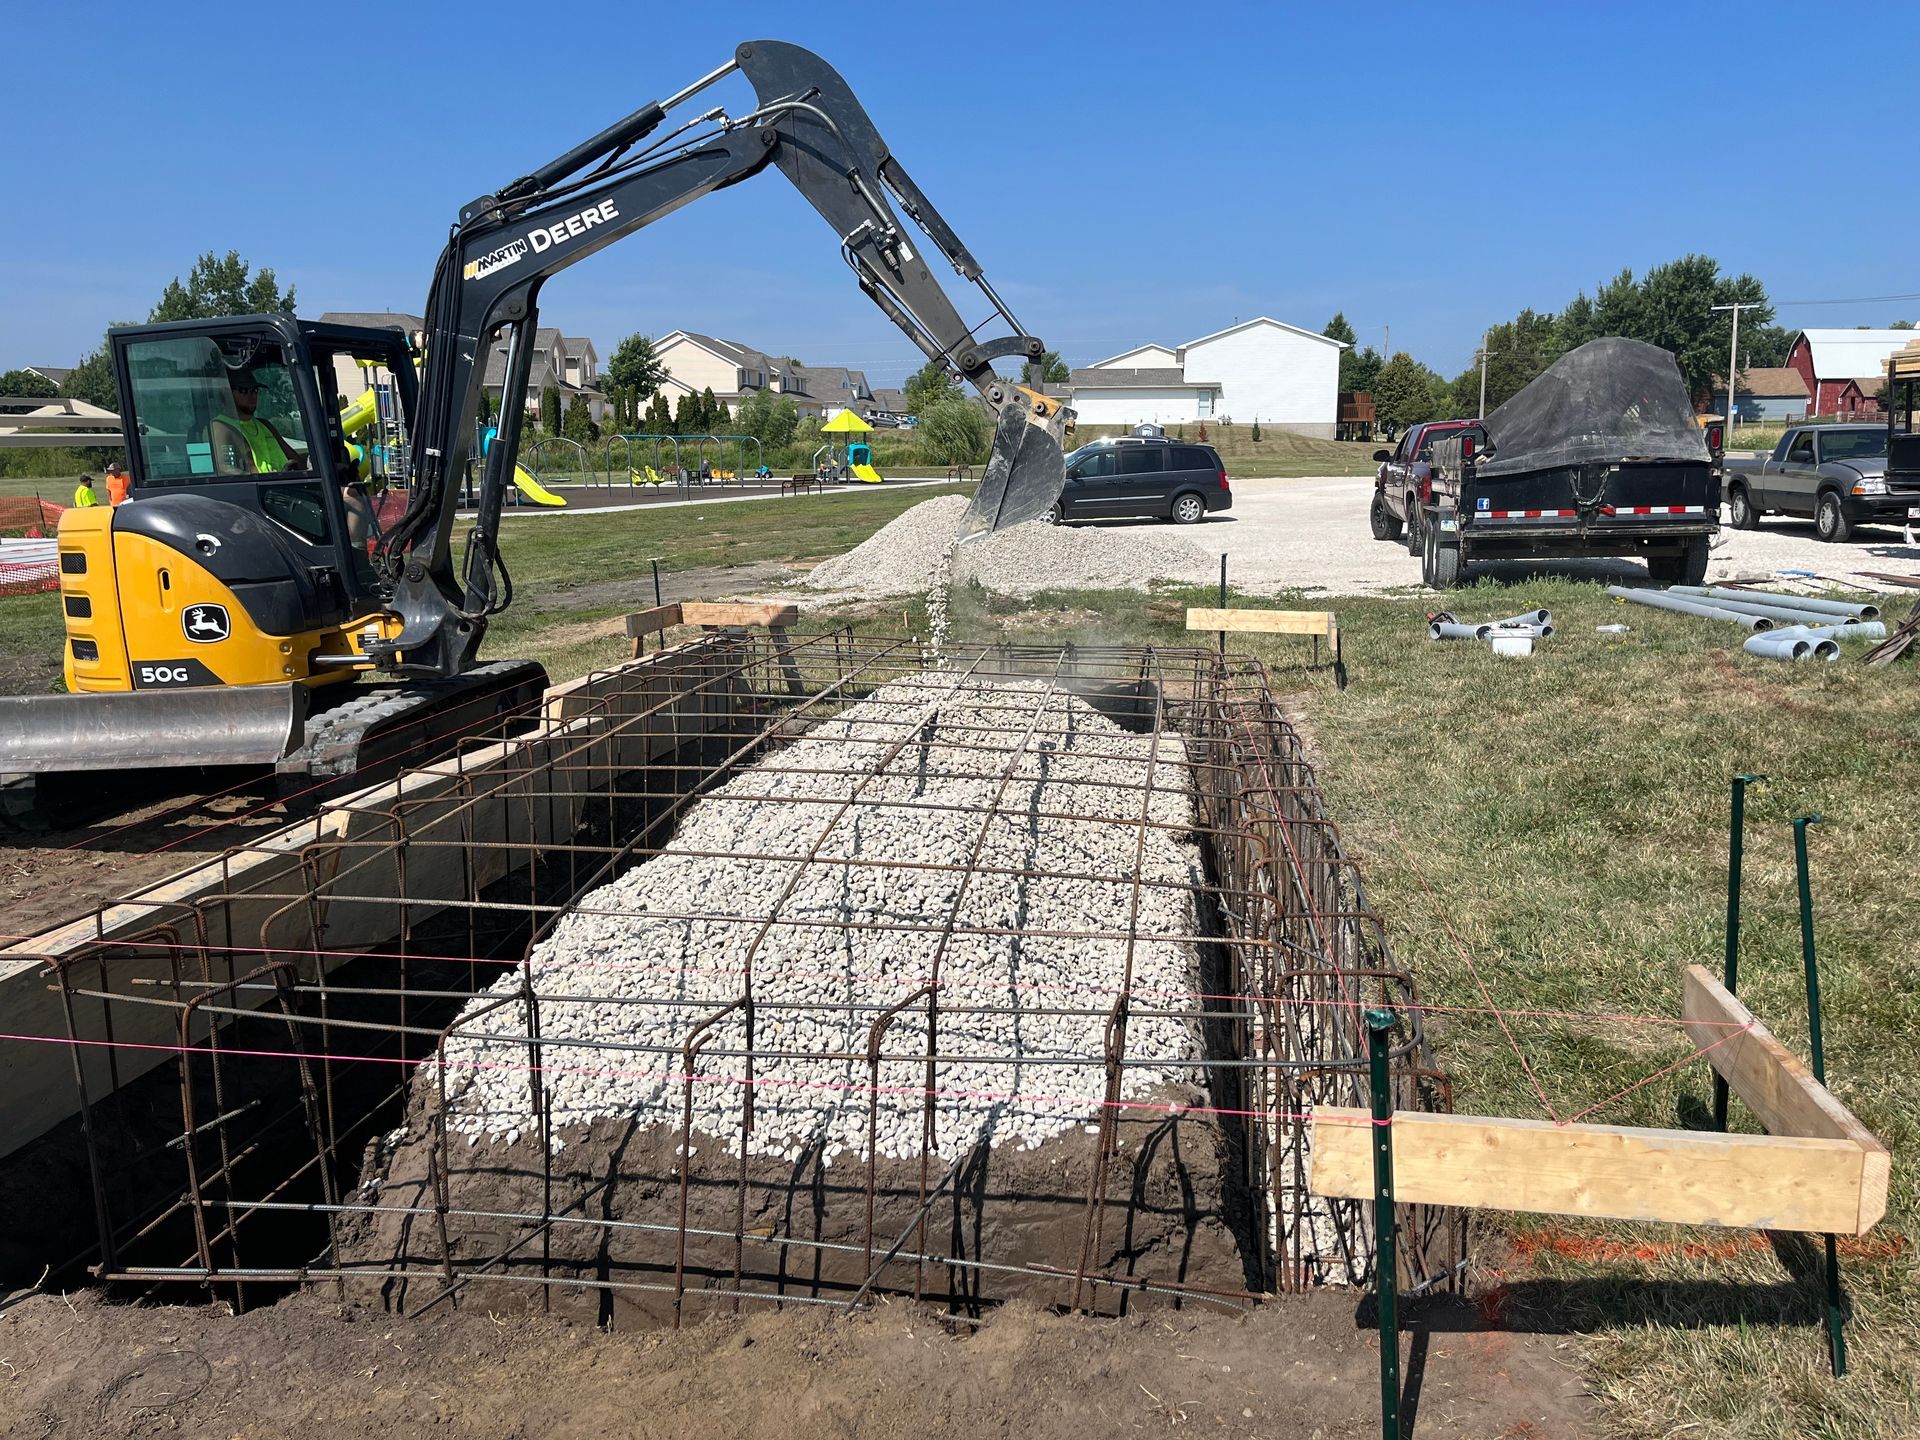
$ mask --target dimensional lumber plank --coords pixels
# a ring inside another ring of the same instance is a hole
[[[708,626],[750,626],[785,627],[797,624],[799,617],[799,607],[795,604],[687,601],[680,604],[682,624]]]
[[[1852,1140],[1720,1134],[1400,1111],[1391,1122],[1395,1195],[1401,1202],[1630,1220],[1820,1233],[1862,1234],[1879,1216],[1863,1203],[1868,1153]],[[1317,1107],[1312,1129],[1309,1189],[1317,1195],[1360,1199],[1372,1197],[1372,1117],[1360,1109]]]
[[[1187,612],[1187,630],[1194,631],[1285,634],[1332,637],[1338,629],[1335,612],[1313,611],[1190,608]]]
[[[1789,1051],[1704,966],[1692,965],[1685,972],[1683,1015],[1689,1038],[1771,1135],[1826,1138],[1850,1141],[1860,1146],[1866,1159],[1861,1212],[1855,1233],[1863,1233],[1885,1213],[1891,1159],[1883,1144]]]

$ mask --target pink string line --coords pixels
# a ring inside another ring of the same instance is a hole
[[[1564,1126],[1575,1123],[1631,1093],[1704,1056],[1720,1046],[1751,1030],[1756,1021],[1751,1019],[1738,1025],[1737,1029],[1665,1067],[1652,1073],[1621,1090],[1596,1102],[1567,1119],[1556,1123]]]
[[[287,1059],[310,1062],[377,1063],[419,1068],[438,1065],[480,1071],[493,1070],[527,1074],[565,1074],[666,1080],[670,1082],[849,1092],[861,1094],[1074,1106],[1080,1112],[1109,1108],[1183,1115],[1256,1118],[1323,1123],[1386,1125],[1371,1118],[1285,1113],[1139,1100],[1089,1100],[1081,1097],[911,1086],[874,1085],[848,1081],[805,1081],[779,1078],[673,1073],[662,1076],[658,1071],[606,1066],[582,1066],[432,1057],[410,1058],[399,1056],[241,1048],[208,1049],[203,1047],[145,1042],[96,1040],[47,1035],[0,1033],[0,1040],[165,1053],[182,1057]],[[883,1064],[925,1064],[924,1056],[883,1059]],[[569,1048],[564,1040],[542,1040],[544,1048]],[[498,1042],[522,1046],[530,1042],[515,1038]],[[1087,1065],[1102,1065],[1100,1060],[1088,1060]]]
[[[422,963],[481,964],[518,968],[523,961],[498,957],[224,944],[217,945],[147,939],[127,943],[128,949],[315,958],[380,959]],[[942,990],[1009,990],[1168,1001],[1239,1002],[1271,998],[1230,993],[1051,982],[1011,981],[960,978],[941,980]],[[1432,1003],[1394,1003],[1395,1011],[1456,1015],[1500,1015],[1524,1019],[1741,1029],[1751,1022],[1685,1019],[1678,1017],[1526,1009],[1500,1010]],[[745,968],[609,961],[585,962],[568,960],[567,968],[589,972],[742,979]],[[933,982],[924,977],[876,972],[795,969],[780,972],[793,978],[892,983],[920,989]],[[1336,1008],[1370,1008],[1358,1000],[1289,997],[1277,1004]],[[660,918],[654,911],[592,911],[597,916]],[[0,941],[24,941],[35,937],[23,935],[0,935]],[[760,917],[740,917],[725,923],[758,923]]]

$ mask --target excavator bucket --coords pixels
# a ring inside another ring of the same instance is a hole
[[[1061,402],[1021,386],[1005,384],[993,444],[981,483],[962,521],[960,535],[962,542],[1025,522],[1044,518],[1059,501],[1065,478],[1063,439],[1066,424],[1073,414]]]

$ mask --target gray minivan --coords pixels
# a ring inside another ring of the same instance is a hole
[[[1103,519],[1108,517],[1169,519],[1179,524],[1195,524],[1210,513],[1231,509],[1232,497],[1225,468],[1213,446],[1166,438],[1121,437],[1092,441],[1066,456],[1066,481],[1050,520],[1054,523]]]

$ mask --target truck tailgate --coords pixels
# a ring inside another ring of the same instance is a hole
[[[1463,521],[1476,528],[1571,528],[1592,529],[1711,526],[1717,523],[1720,481],[1710,465],[1686,463],[1624,462],[1614,465],[1572,466],[1495,478],[1474,477],[1463,498]]]

